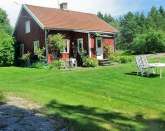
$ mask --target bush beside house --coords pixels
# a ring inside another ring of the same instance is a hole
[[[129,54],[124,54],[124,52],[120,51],[116,51],[114,52],[112,47],[107,45],[105,45],[104,48],[104,58],[109,59],[111,63],[115,63],[113,62],[120,63],[127,63],[132,61],[132,56]]]
[[[0,8],[0,66],[9,66],[13,64],[14,62],[14,39],[11,35],[12,29],[9,22],[9,19],[7,18],[7,14],[4,10]]]
[[[4,32],[0,32],[0,66],[8,66],[13,64],[14,62],[14,39],[12,38],[13,37]]]
[[[98,60],[95,58],[90,58],[86,56],[82,58],[83,66],[86,67],[97,67],[98,65]]]

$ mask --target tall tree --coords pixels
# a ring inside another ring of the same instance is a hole
[[[7,14],[4,10],[0,8],[0,32],[3,31],[9,34],[13,33],[12,32],[12,28],[11,28]]]
[[[123,16],[120,20],[120,30],[122,43],[126,44],[128,47],[131,43],[132,42],[137,30],[137,24],[135,15],[131,12],[128,12],[127,14]]]
[[[100,12],[98,12],[97,15],[98,17],[104,20],[104,15]]]
[[[163,7],[164,6],[160,6],[159,11],[162,16],[165,17],[165,11]]]
[[[98,11],[97,16],[106,22],[113,26],[117,28],[120,27],[118,25],[118,21],[111,16],[112,15],[105,13],[106,14],[102,14],[100,11],[99,13]]]

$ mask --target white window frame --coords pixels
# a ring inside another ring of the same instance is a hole
[[[97,47],[98,49],[98,40],[102,41],[101,42],[101,47],[99,48],[103,48],[103,39],[100,37],[96,37],[96,41]]]
[[[29,34],[31,30],[30,25],[30,20],[26,20],[28,21],[25,21],[25,31],[26,35],[28,32]]]
[[[83,38],[79,38],[78,40],[77,38],[77,47],[78,53],[82,53],[84,51],[83,42]],[[82,50],[81,52],[80,50],[80,45],[79,47],[80,42],[81,41],[82,46],[81,44]]]
[[[40,48],[40,44],[39,40],[35,40],[37,41],[33,41],[33,50],[35,54],[36,52],[36,50]]]
[[[24,44],[22,44],[24,43],[20,44],[20,56],[23,56],[24,54]]]
[[[70,49],[70,40],[69,39],[65,39],[67,50],[66,52],[65,49],[60,53],[69,53]]]

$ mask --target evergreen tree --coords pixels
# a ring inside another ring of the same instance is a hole
[[[160,5],[159,11],[162,16],[165,17],[165,11],[163,7],[161,6]]]
[[[6,13],[3,9],[0,8],[0,32],[3,31],[9,34],[13,33],[12,32],[12,29],[10,25],[8,17]]]

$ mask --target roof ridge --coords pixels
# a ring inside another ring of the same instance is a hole
[[[68,9],[64,10],[57,8],[44,6],[35,5],[27,4],[22,4],[24,5],[28,6],[26,7],[30,6],[42,8],[50,9],[54,9],[59,11],[68,12],[80,13],[92,15],[98,16],[96,15],[97,14],[84,12],[71,10]]]
[[[32,18],[33,16],[36,21],[39,21],[40,25],[45,25],[40,27],[55,29],[59,29],[72,30],[70,29],[77,30],[91,31],[100,32],[116,32],[115,28],[107,23],[101,19],[95,14],[86,13],[82,12],[73,11],[69,10],[63,10],[55,8],[49,7],[36,6],[34,5],[25,4],[22,6],[26,8],[25,9],[29,10],[30,14],[32,14]],[[50,12],[50,15],[46,15],[49,14]],[[57,19],[54,19],[55,18]]]

